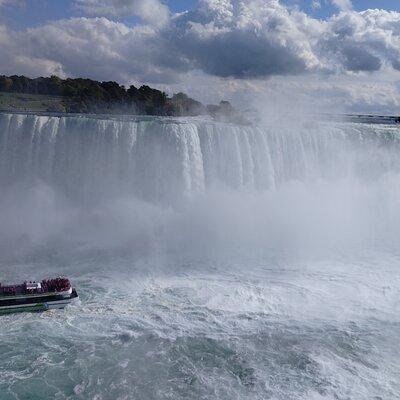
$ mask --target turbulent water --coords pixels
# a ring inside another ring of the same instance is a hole
[[[70,276],[82,299],[65,310],[0,317],[0,400],[17,399],[306,399],[394,399],[400,397],[400,350],[397,342],[400,334],[400,128],[394,125],[328,122],[303,122],[260,127],[225,124],[199,119],[72,117],[0,114],[0,281],[15,281],[59,275]]]

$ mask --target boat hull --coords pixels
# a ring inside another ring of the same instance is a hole
[[[23,312],[40,312],[52,309],[60,309],[65,307],[79,297],[75,289],[73,289],[70,294],[64,295],[56,294],[52,296],[33,297],[21,298],[10,298],[0,303],[0,315]]]

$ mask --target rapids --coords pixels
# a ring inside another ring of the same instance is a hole
[[[266,399],[394,399],[400,396],[399,338],[400,260],[400,128],[395,125],[313,121],[263,126],[239,126],[195,118],[52,116],[0,114],[0,280],[8,282],[66,274],[73,282],[81,296],[81,302],[62,311],[0,317],[0,399]]]

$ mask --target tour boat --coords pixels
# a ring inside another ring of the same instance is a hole
[[[56,278],[54,279],[47,279],[40,282],[25,282],[21,284],[4,286],[0,284],[0,314],[28,311],[32,312],[39,311],[43,311],[51,309],[63,308],[77,298],[78,294],[67,278]]]

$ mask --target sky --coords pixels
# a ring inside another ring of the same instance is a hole
[[[322,111],[384,113],[389,114],[400,113],[400,1],[394,0],[47,0],[0,0],[0,75],[23,74],[31,77],[57,75],[64,77],[85,77],[101,80],[114,80],[126,85],[148,84],[171,93],[182,90],[204,102],[217,102],[222,98],[230,100],[240,107],[264,104],[266,108],[318,108]]]

